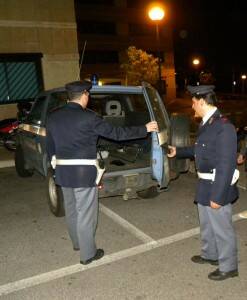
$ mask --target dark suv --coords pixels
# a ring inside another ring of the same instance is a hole
[[[168,143],[179,146],[189,145],[189,122],[185,116],[173,116],[169,118],[163,103],[157,91],[146,82],[141,86],[136,87],[130,86],[94,86],[91,91],[89,107],[109,122],[116,126],[132,126],[145,124],[151,120],[157,120],[159,127],[159,133],[152,133],[145,138],[121,142],[117,142],[103,138],[98,139],[98,158],[104,162],[106,169],[100,187],[100,197],[123,195],[124,200],[136,197],[147,197],[167,188],[170,180],[177,177],[179,173],[187,171],[189,165],[187,160],[179,160],[173,159],[168,161],[166,154]],[[63,199],[60,187],[55,185],[53,171],[47,158],[46,147],[46,124],[47,118],[52,111],[66,104],[68,96],[63,87],[39,93],[26,119],[19,127],[17,138],[17,148],[15,154],[15,165],[17,173],[22,177],[32,176],[33,172],[37,171],[47,178],[49,207],[54,215],[59,216],[64,215],[63,204]]]

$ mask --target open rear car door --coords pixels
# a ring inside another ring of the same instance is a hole
[[[157,180],[160,188],[164,188],[168,186],[169,180],[169,165],[167,156],[168,134],[169,136],[170,123],[168,115],[166,111],[163,103],[159,94],[149,83],[143,82],[142,86],[144,90],[145,99],[148,107],[151,118],[151,120],[157,121],[159,128],[159,132],[152,132],[152,146],[151,161],[152,175],[153,179]]]

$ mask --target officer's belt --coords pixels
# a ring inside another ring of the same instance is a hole
[[[215,181],[216,168],[215,170],[214,168],[212,173],[203,173],[197,172],[199,178],[201,179]],[[240,174],[239,170],[235,169],[235,171],[234,171],[231,183],[231,185],[234,185],[237,181],[239,178]]]
[[[97,186],[100,182],[104,172],[105,172],[105,168],[101,168],[97,159],[56,159],[56,156],[54,155],[52,156],[51,165],[53,169],[55,169],[57,165],[70,166],[88,165],[95,166],[97,170],[96,184]]]

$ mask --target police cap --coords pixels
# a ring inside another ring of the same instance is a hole
[[[89,91],[92,87],[92,83],[89,81],[84,80],[80,81],[76,81],[72,82],[66,84],[65,87],[67,91],[67,92],[74,93],[82,93],[86,91]]]
[[[188,85],[190,86],[187,86],[188,91],[193,95],[191,96],[195,95],[196,96],[201,95],[214,94],[214,92],[215,86],[213,85],[202,85],[194,86]]]

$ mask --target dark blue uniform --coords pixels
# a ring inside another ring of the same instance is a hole
[[[126,140],[146,137],[147,134],[146,125],[135,127],[114,127],[100,117],[94,112],[90,110],[81,108],[83,107],[78,104],[70,101],[65,107],[59,109],[51,114],[48,120],[47,127],[47,149],[50,160],[53,154],[58,159],[96,159],[97,155],[96,150],[97,141],[99,136],[106,137],[115,140]],[[56,168],[56,183],[61,186],[74,188],[81,187],[91,187],[95,186],[96,170],[95,166],[66,166],[58,165]]]
[[[222,206],[232,203],[238,196],[238,190],[236,185],[231,186],[231,182],[234,171],[236,169],[237,151],[237,138],[235,128],[228,120],[221,116],[219,111],[217,110],[213,115],[206,123],[205,125],[200,127],[196,141],[194,146],[183,148],[177,148],[177,156],[182,158],[186,157],[195,158],[196,170],[201,173],[212,173],[214,168],[216,171],[215,181],[199,179],[196,192],[195,201],[205,206],[210,206],[210,200]]]
[[[70,102],[64,107],[57,110],[50,115],[47,125],[47,150],[49,158],[56,154],[56,159],[97,159],[96,149],[97,141],[99,136],[106,137],[115,140],[127,140],[131,139],[142,138],[147,135],[147,130],[145,125],[136,127],[114,127],[105,121],[92,111],[85,109],[79,104],[75,102]],[[98,214],[98,189],[95,183],[97,171],[95,166],[81,165],[57,165],[55,171],[55,176],[56,183],[62,187],[64,199],[65,215],[69,233],[74,249],[80,250],[80,260],[83,264],[87,263],[96,257],[101,258],[104,254],[103,249],[97,249],[95,241],[95,234],[97,226]],[[76,82],[69,85],[74,89],[80,88],[84,91],[84,86],[91,86],[85,82]]]
[[[218,261],[220,272],[237,272],[238,267],[237,248],[237,243],[234,229],[232,223],[232,208],[231,204],[238,196],[237,184],[231,185],[233,174],[236,168],[237,152],[237,138],[235,128],[228,120],[221,116],[219,111],[217,110],[205,124],[199,128],[198,136],[193,147],[177,148],[177,157],[194,157],[197,171],[201,173],[212,173],[214,168],[216,171],[215,180],[199,179],[196,192],[195,201],[197,203],[200,223],[200,229],[202,245],[201,256],[202,258],[214,261]],[[218,209],[211,208],[210,201],[221,205]]]

